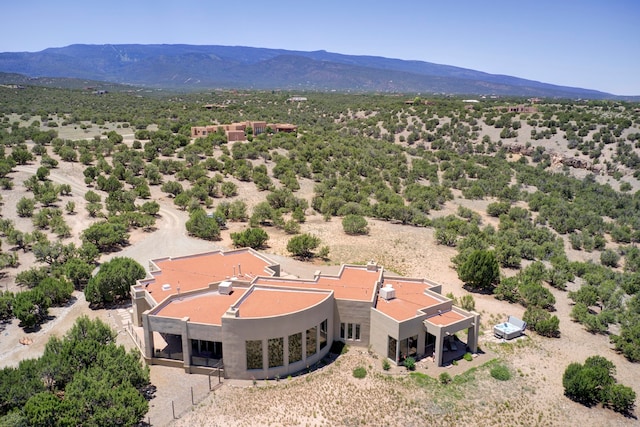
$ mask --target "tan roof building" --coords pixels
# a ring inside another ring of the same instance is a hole
[[[245,130],[250,127],[254,136],[256,136],[266,132],[269,127],[273,133],[283,132],[292,133],[297,132],[297,126],[292,124],[268,124],[263,121],[248,121],[236,123],[218,125],[198,126],[191,127],[191,137],[196,138],[205,137],[210,134],[221,130],[225,132],[228,141],[241,141],[246,140]]]
[[[251,248],[225,252],[218,251],[177,258],[165,258],[150,261],[149,277],[139,281],[131,290],[135,326],[142,328],[142,349],[146,361],[181,367],[190,373],[223,368],[225,377],[251,379],[282,377],[302,370],[318,362],[327,355],[334,340],[369,348],[394,363],[402,363],[406,357],[420,358],[431,355],[439,366],[454,353],[444,353],[460,345],[462,351],[476,352],[480,315],[453,307],[452,301],[440,294],[441,285],[427,280],[387,275],[384,268],[372,262],[364,266],[343,265],[337,275],[315,274],[312,279],[280,278],[280,266]],[[467,343],[460,342],[454,333],[466,329]]]

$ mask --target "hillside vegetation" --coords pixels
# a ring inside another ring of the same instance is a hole
[[[593,334],[609,334],[615,349],[632,362],[640,361],[640,197],[640,112],[638,104],[607,101],[543,101],[532,106],[524,99],[492,99],[470,104],[453,98],[306,93],[307,102],[289,102],[292,93],[216,92],[185,95],[147,96],[143,92],[94,94],[82,91],[29,87],[22,89],[0,88],[0,181],[4,203],[0,220],[2,285],[7,291],[0,293],[0,318],[6,321],[16,317],[29,329],[47,321],[47,307],[68,302],[72,289],[84,290],[101,255],[127,246],[132,232],[153,232],[160,208],[153,195],[161,194],[190,215],[184,231],[215,242],[227,234],[228,223],[245,223],[247,229],[263,230],[231,236],[240,245],[264,246],[274,228],[300,238],[307,217],[320,214],[327,221],[348,219],[345,231],[367,240],[367,218],[434,229],[437,243],[458,251],[451,261],[463,280],[473,263],[497,262],[500,274],[476,289],[525,307],[525,321],[542,336],[560,337],[560,322],[578,321]],[[222,132],[191,140],[191,126],[229,123],[246,120],[297,124],[298,134],[247,132],[247,141],[228,143]],[[78,188],[49,178],[51,171],[70,165],[83,171],[85,185]],[[574,302],[570,319],[554,315],[555,298],[548,288],[571,289],[569,296]],[[331,241],[318,242],[303,257],[331,259]],[[442,215],[439,211],[451,200],[472,200],[477,209],[461,207],[454,214]],[[126,285],[102,301],[93,290],[90,302],[103,305],[127,298]],[[34,170],[27,181],[15,182],[15,170]],[[528,113],[507,111],[520,103],[536,109]],[[591,262],[576,262],[575,253],[591,253]],[[32,257],[36,263],[25,266],[21,260]],[[358,233],[349,224],[357,219]]]

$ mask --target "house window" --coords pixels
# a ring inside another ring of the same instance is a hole
[[[394,337],[388,336],[388,353],[387,357],[392,360],[397,362],[397,356],[396,358],[397,352],[397,341]]]
[[[268,339],[268,358],[269,368],[275,368],[273,367],[283,366],[283,338],[282,337],[278,338]]]
[[[354,340],[359,341],[361,338],[361,325],[352,323],[340,323],[340,338],[344,340]]]
[[[313,355],[316,353],[317,341],[317,326],[314,326],[306,331],[306,356],[308,357]]]
[[[192,356],[199,357],[218,359],[222,358],[222,342],[217,342],[202,340],[191,340],[192,346]]]
[[[400,360],[402,361],[408,357],[416,357],[417,353],[417,348],[418,336],[416,335],[400,341]]]
[[[328,332],[328,322],[326,318],[320,325],[320,349],[321,349],[325,348],[327,344]]]
[[[302,360],[302,332],[296,334],[288,336],[289,352],[289,364]]]
[[[247,340],[246,343],[246,355],[247,369],[263,369],[262,348],[262,340]]]

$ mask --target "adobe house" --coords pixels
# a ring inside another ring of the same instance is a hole
[[[221,128],[225,133],[229,142],[246,140],[245,132],[246,128],[251,128],[254,136],[256,136],[266,132],[267,128],[272,129],[274,133],[282,132],[293,133],[297,131],[297,126],[290,124],[268,124],[263,121],[248,121],[244,122],[220,125],[198,126],[191,127],[191,137],[194,138],[206,137],[208,134],[217,132]]]
[[[444,352],[457,344],[466,346],[466,350],[476,353],[480,321],[479,314],[454,307],[450,299],[440,295],[441,285],[424,279],[406,278],[387,274],[383,267],[371,262],[366,265],[343,265],[337,275],[327,275],[316,272],[312,279],[280,278],[280,265],[250,248],[229,251],[217,251],[176,258],[163,258],[150,261],[149,277],[139,281],[131,289],[134,325],[142,328],[142,351],[147,363],[180,367],[189,372],[210,372],[212,368],[222,368],[226,378],[253,379],[283,377],[300,371],[318,362],[328,354],[333,341],[341,341],[353,346],[368,347],[394,364],[400,364],[408,357],[421,358],[430,355],[439,366],[443,364]],[[453,334],[466,330],[467,343],[458,342]]]

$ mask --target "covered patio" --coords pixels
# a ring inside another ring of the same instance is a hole
[[[423,324],[426,330],[425,348],[427,357],[431,345],[434,362],[439,366],[457,359],[461,357],[467,352],[476,353],[478,346],[478,337],[480,324],[479,319],[479,314],[472,312],[470,313],[454,307],[450,311],[438,313],[424,320]],[[461,339],[455,334],[466,329],[467,342],[459,340]]]

